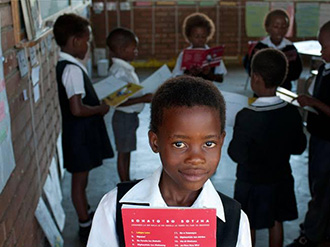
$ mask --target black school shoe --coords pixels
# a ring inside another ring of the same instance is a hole
[[[318,244],[310,240],[304,235],[303,234],[301,235],[290,244],[285,247],[317,247],[318,245]]]

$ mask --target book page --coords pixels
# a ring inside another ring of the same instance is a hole
[[[156,71],[150,76],[141,83],[142,87],[143,85],[143,90],[144,94],[151,93],[155,93],[155,92],[161,84],[163,84],[167,79],[171,78],[172,74],[167,65],[166,64],[164,65]]]
[[[318,114],[318,113],[314,108],[309,106],[301,107],[297,100],[295,99],[299,96],[297,94],[293,93],[293,92],[281,87],[278,87],[276,93],[276,95],[282,99],[283,100],[291,104],[301,108],[308,111],[312,112],[316,114]]]
[[[178,208],[122,208],[122,215],[123,221],[125,242],[127,247],[134,247],[139,246],[143,247],[160,246],[187,247],[189,246],[204,247],[216,247],[216,209]]]
[[[113,76],[110,76],[106,78],[94,84],[93,83],[94,89],[99,99],[101,100],[105,98],[112,93],[121,88],[127,84],[127,82],[119,80]]]

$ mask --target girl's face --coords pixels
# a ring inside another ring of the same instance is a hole
[[[281,43],[286,34],[288,30],[289,26],[288,20],[283,16],[273,16],[271,19],[269,26],[267,27],[266,28],[267,33],[268,33],[273,44],[278,45]]]
[[[195,106],[191,107],[174,107],[169,109],[165,109],[163,113],[163,120],[157,134],[149,130],[149,139],[150,145],[153,151],[159,153],[163,167],[163,172],[160,183],[160,188],[171,192],[172,195],[178,193],[187,195],[198,192],[209,178],[213,175],[217,168],[220,159],[221,151],[225,135],[225,131],[221,133],[221,127],[220,114],[218,110],[207,106]]]
[[[321,45],[321,50],[322,58],[326,63],[330,63],[330,32],[324,31],[322,31],[319,35],[318,39]]]
[[[194,49],[195,48],[204,48],[207,41],[208,33],[206,28],[202,27],[195,27],[193,28],[192,28],[190,36],[188,38]]]

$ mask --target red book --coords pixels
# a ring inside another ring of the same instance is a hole
[[[217,46],[212,48],[206,49],[200,48],[186,49],[183,51],[183,55],[182,60],[181,69],[185,70],[195,66],[200,67],[210,66],[213,67],[219,66],[224,52],[224,47],[222,44],[221,46]]]
[[[122,208],[122,214],[126,247],[166,246],[177,247],[188,247],[192,246],[203,247],[216,247],[216,209],[177,208],[164,208],[160,209],[150,208]]]

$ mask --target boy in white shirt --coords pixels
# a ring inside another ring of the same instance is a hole
[[[112,247],[125,246],[121,211],[121,207],[127,204],[161,208],[176,207],[207,208],[215,208],[217,219],[217,246],[236,247],[250,247],[251,243],[248,219],[236,201],[216,191],[209,179],[217,169],[225,136],[225,102],[219,91],[211,82],[200,78],[188,76],[181,76],[167,81],[158,89],[152,100],[150,128],[148,135],[150,146],[155,153],[159,153],[163,165],[153,175],[141,181],[122,183],[103,197],[96,211],[87,247]]]
[[[143,110],[144,104],[150,102],[153,94],[144,94],[140,91],[116,108],[112,120],[112,125],[115,138],[116,148],[118,153],[117,160],[117,167],[119,176],[121,181],[129,181],[130,179],[129,171],[130,165],[130,152],[136,150],[136,131],[139,125],[138,114]],[[110,56],[112,59],[112,64],[109,70],[109,74],[119,79],[128,83],[141,84],[133,66],[129,64],[138,54],[138,39],[132,31],[122,28],[113,29],[108,36],[106,42],[110,52]]]

